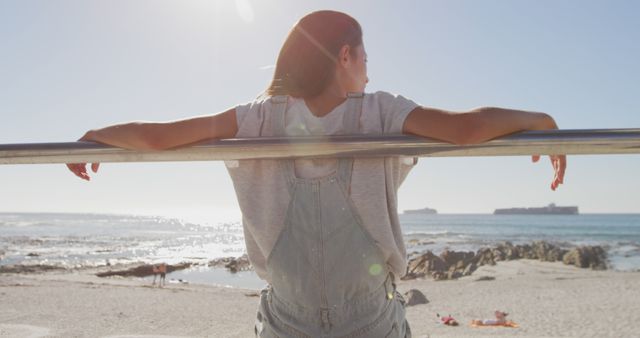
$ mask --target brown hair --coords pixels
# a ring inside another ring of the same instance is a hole
[[[310,98],[317,96],[327,87],[334,76],[334,69],[340,49],[345,45],[349,45],[353,54],[355,47],[362,45],[362,29],[358,22],[347,14],[335,11],[324,10],[310,13],[299,20],[290,31],[281,49],[277,60],[273,78],[269,86],[261,96],[288,95],[295,97]]]

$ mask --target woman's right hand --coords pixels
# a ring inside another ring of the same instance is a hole
[[[87,172],[86,167],[86,163],[67,163],[66,165],[70,171],[80,178],[85,180],[90,181],[90,177]],[[88,131],[84,136],[77,140],[79,141],[95,141],[91,137]],[[97,173],[99,168],[100,163],[91,163],[91,170],[95,173]]]

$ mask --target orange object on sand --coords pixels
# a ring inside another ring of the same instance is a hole
[[[515,322],[505,319],[508,315],[507,313],[502,311],[496,310],[494,314],[495,314],[496,319],[487,319],[483,320],[475,319],[477,320],[472,320],[470,325],[473,327],[486,327],[497,326],[510,327],[517,328],[518,326]]]

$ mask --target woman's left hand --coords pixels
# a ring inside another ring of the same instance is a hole
[[[551,184],[551,188],[554,192],[560,184],[563,184],[564,176],[566,168],[566,155],[549,155],[550,160],[554,170],[554,176],[553,180]],[[532,155],[532,162],[538,162],[540,158],[540,155]]]

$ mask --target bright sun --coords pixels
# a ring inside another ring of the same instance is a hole
[[[254,18],[254,13],[253,9],[249,0],[235,0],[235,3],[238,14],[242,19],[244,21],[248,23],[253,22]]]

